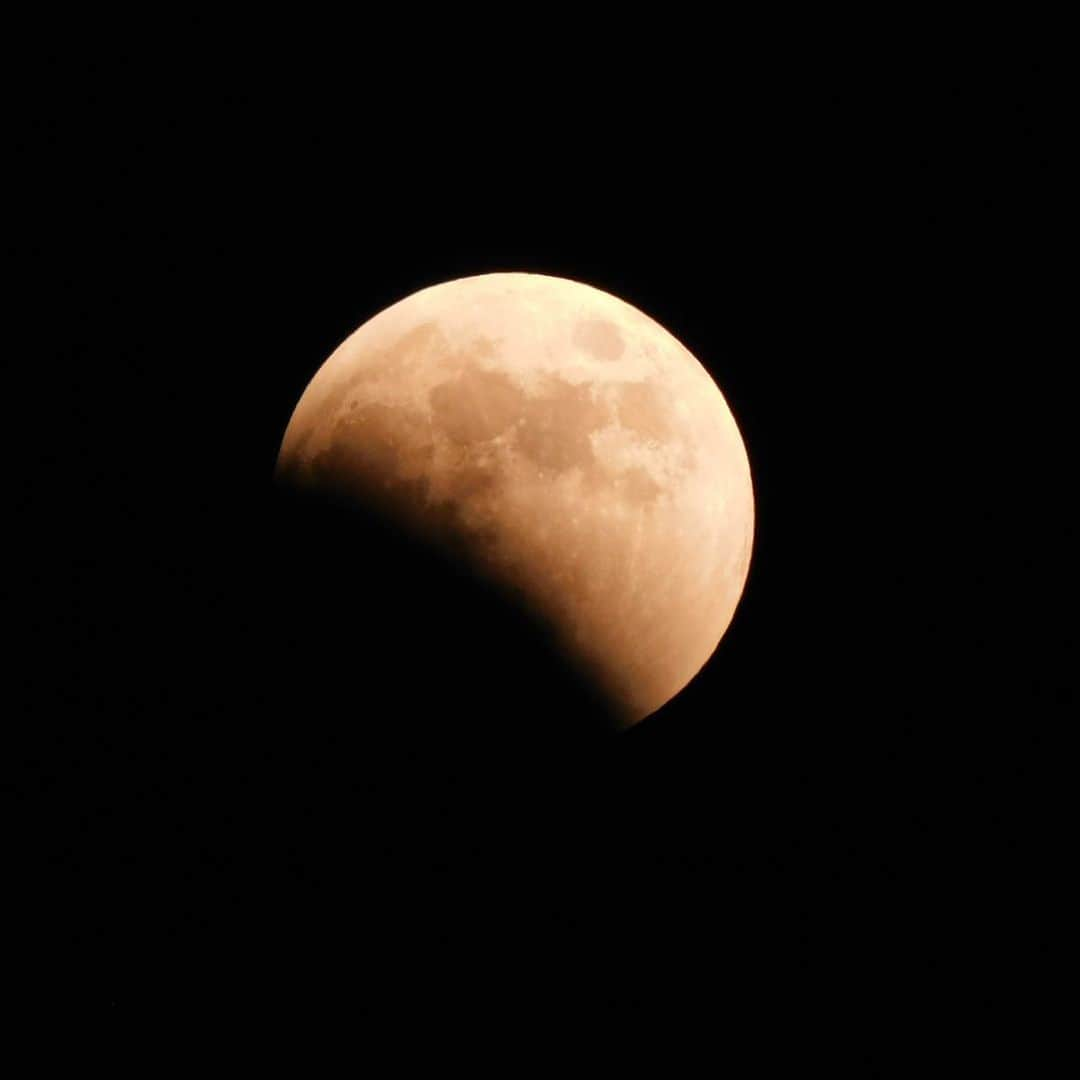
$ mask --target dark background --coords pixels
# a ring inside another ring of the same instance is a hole
[[[1011,927],[1005,899],[1041,865],[1030,822],[1049,793],[1038,764],[1070,696],[1051,669],[1048,649],[1069,646],[1037,581],[1048,545],[1072,538],[1051,522],[1042,465],[1057,456],[1052,383],[1034,372],[1051,348],[1041,312],[1054,290],[1033,284],[1053,236],[1045,209],[1054,174],[1054,127],[1042,104],[1055,73],[1034,55],[949,75],[921,63],[827,62],[794,44],[716,47],[684,27],[648,44],[559,40],[469,57],[373,29],[346,50],[218,33],[193,22],[190,47],[166,63],[157,32],[76,53],[39,34],[10,139],[19,162],[13,250],[21,268],[16,320],[28,330],[5,362],[6,491],[11,512],[4,586],[11,751],[13,940],[31,956],[35,994],[128,1018],[155,1010],[271,1017],[339,1009],[353,1023],[498,1027],[521,1020],[555,1032],[572,1015],[593,1026],[671,1016],[715,1030],[809,1028],[825,1038],[886,1016],[924,1032],[999,1005],[1005,972],[1053,948],[1036,926]],[[592,697],[555,664],[532,629],[443,563],[368,522],[279,498],[269,485],[279,441],[304,386],[338,342],[381,308],[428,284],[492,270],[527,270],[584,280],[640,306],[688,346],[720,383],[749,447],[759,515],[751,575],[734,623],[701,675],[661,711],[621,738],[603,737]]]

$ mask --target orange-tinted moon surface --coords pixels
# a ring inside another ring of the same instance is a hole
[[[568,655],[594,678],[626,726],[660,708],[701,670],[730,624],[747,576],[754,530],[754,502],[749,464],[742,438],[720,389],[694,356],[659,324],[623,300],[579,282],[535,274],[495,273],[452,281],[421,290],[377,314],[345,340],[314,375],[291,417],[278,457],[278,477],[379,507],[444,548],[463,551],[471,566],[512,591],[551,626]]]

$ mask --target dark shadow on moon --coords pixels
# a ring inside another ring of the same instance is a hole
[[[445,761],[466,755],[513,768],[515,761],[573,754],[616,731],[615,717],[599,690],[560,648],[554,632],[513,592],[496,586],[469,567],[467,544],[430,543],[371,507],[279,482],[273,494],[272,569],[282,606],[278,622],[289,652],[276,663],[277,677],[290,680],[289,693],[308,702],[308,721],[336,728],[362,745],[406,749],[415,757],[437,752]]]
[[[268,598],[259,608],[266,642],[262,665],[266,704],[251,730],[255,774],[240,842],[265,881],[266,908],[239,935],[252,944],[275,918],[302,918],[304,947],[361,955],[380,996],[453,993],[451,971],[477,963],[477,951],[495,959],[500,937],[527,933],[519,921],[538,917],[550,887],[533,879],[562,880],[568,852],[580,850],[581,806],[615,736],[612,717],[596,689],[569,664],[544,626],[507,595],[478,579],[458,557],[433,548],[372,511],[279,485],[272,499],[252,592]],[[411,980],[414,964],[424,965],[424,989]],[[282,886],[282,861],[293,866]],[[302,885],[312,881],[314,901]]]
[[[106,738],[116,752],[86,754],[97,765],[80,780],[88,808],[104,795],[124,811],[103,824],[93,818],[87,843],[95,865],[109,867],[106,893],[77,897],[146,970],[126,973],[127,986],[195,987],[199,1000],[256,1013],[333,997],[354,1010],[395,1013],[465,1008],[459,973],[468,970],[477,1008],[498,1006],[510,956],[503,943],[540,955],[552,940],[539,931],[553,907],[579,904],[565,889],[596,856],[584,824],[612,746],[622,745],[594,688],[568,665],[544,627],[507,597],[476,579],[458,559],[421,543],[377,514],[278,487],[260,504],[225,505],[213,534],[187,537],[189,574],[159,575],[125,623],[130,646],[115,659],[131,706],[105,727],[79,724],[79,738]]]
[[[272,599],[261,614],[266,626],[265,667],[269,700],[263,737],[277,759],[267,780],[266,810],[271,820],[280,813],[280,791],[291,788],[322,824],[310,830],[306,851],[322,850],[324,867],[334,860],[326,844],[384,846],[409,862],[453,864],[463,853],[513,849],[531,831],[551,829],[565,812],[568,792],[617,736],[614,717],[597,688],[563,656],[553,635],[513,597],[471,573],[462,552],[433,547],[370,508],[278,483],[264,531],[269,549],[258,562],[264,582],[253,589]]]

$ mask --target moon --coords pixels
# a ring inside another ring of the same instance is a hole
[[[749,460],[739,429],[720,389],[697,359],[669,332],[634,306],[591,286],[562,278],[526,273],[495,273],[444,282],[412,294],[369,319],[333,352],[313,377],[292,414],[277,458],[276,479],[380,508],[411,531],[460,556],[492,582],[505,587],[551,628],[566,656],[594,679],[623,727],[631,726],[663,706],[701,670],[729,627],[747,579],[754,533],[754,500]]]

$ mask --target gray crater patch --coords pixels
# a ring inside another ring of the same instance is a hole
[[[460,445],[468,445],[492,440],[508,429],[523,412],[526,400],[523,391],[504,374],[468,367],[455,379],[437,385],[429,394],[434,423],[444,431],[449,439]]]
[[[426,482],[417,488],[418,481],[428,470],[433,454],[433,447],[427,439],[419,416],[411,410],[373,403],[347,413],[334,424],[330,445],[312,457],[309,466],[311,479],[323,489],[365,497],[377,493],[387,501],[412,505],[426,493]]]
[[[662,487],[654,481],[647,471],[639,467],[633,467],[620,474],[617,478],[617,487],[623,497],[632,504],[651,504],[663,493]]]
[[[623,426],[649,441],[661,444],[666,443],[672,435],[671,411],[667,399],[666,390],[652,382],[646,381],[626,383],[619,387],[617,407],[618,419]]]
[[[575,328],[573,339],[574,343],[588,352],[597,359],[605,361],[617,361],[625,351],[625,345],[618,329],[613,323],[598,319],[580,321]]]
[[[577,466],[588,472],[597,466],[589,435],[608,421],[607,409],[592,398],[591,384],[571,384],[558,377],[550,377],[544,395],[525,399],[520,424],[517,430],[516,446],[522,454],[540,468],[560,472]]]

